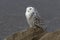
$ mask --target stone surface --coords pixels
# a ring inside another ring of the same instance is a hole
[[[39,40],[41,36],[42,36],[47,32],[43,32],[45,31],[40,27],[33,27],[31,28],[27,28],[27,30],[23,31],[17,32],[11,35],[6,37],[4,40]]]
[[[60,31],[52,32],[48,32],[44,31],[41,27],[30,27],[32,28],[27,28],[26,30],[14,33],[11,35],[7,36],[4,40],[60,40]]]
[[[53,32],[47,33],[38,40],[60,40],[60,31],[55,31],[57,32]]]

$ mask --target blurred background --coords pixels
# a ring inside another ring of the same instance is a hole
[[[13,32],[20,31],[28,27],[28,26],[25,16],[25,11],[26,7],[31,6],[35,7],[38,11],[40,14],[40,16],[44,18],[45,23],[47,27],[47,31],[50,32],[55,31],[60,29],[60,0],[0,0],[0,40],[2,40],[7,36],[13,33]]]

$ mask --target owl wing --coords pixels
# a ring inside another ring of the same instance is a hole
[[[43,24],[43,22],[40,16],[39,17],[39,13],[35,13],[34,20],[34,25],[41,27]]]

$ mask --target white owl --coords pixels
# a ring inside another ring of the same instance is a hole
[[[33,7],[28,7],[27,6],[25,15],[28,23],[30,27],[32,27],[36,26],[41,27],[42,24],[41,23],[40,17],[38,11]]]

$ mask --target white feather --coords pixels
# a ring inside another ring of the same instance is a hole
[[[27,6],[25,15],[28,23],[30,27],[36,26],[34,25],[40,26],[40,17],[38,11],[33,7],[28,7]]]

